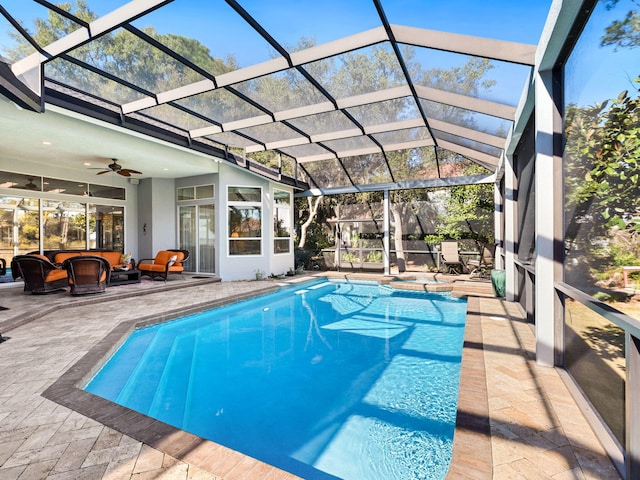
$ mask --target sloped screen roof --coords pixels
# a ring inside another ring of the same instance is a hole
[[[226,158],[249,158],[268,167],[262,171],[324,193],[393,187],[409,181],[416,187],[432,181],[469,175],[469,162],[479,165],[473,174],[492,173],[497,165],[514,118],[516,106],[529,77],[537,42],[551,2],[372,0],[327,1],[191,0],[86,0],[66,11],[46,1],[13,0],[0,6],[5,21],[0,32],[4,56],[10,59],[12,73],[35,90],[43,84],[45,100],[64,98],[67,106],[82,105],[82,112],[117,113],[123,125],[135,125],[153,135],[165,131],[187,144]]]

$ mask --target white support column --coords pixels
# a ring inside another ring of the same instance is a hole
[[[513,165],[513,160],[512,156],[507,156],[505,163],[505,170],[504,177],[505,183],[504,206],[504,259],[505,263],[504,267],[506,272],[505,289],[506,300],[511,301],[515,301],[517,271],[515,267],[515,263],[518,225],[517,204],[517,181]]]
[[[537,72],[535,80],[535,119],[536,131],[535,188],[536,250],[535,273],[535,313],[536,359],[539,364],[553,366],[555,362],[557,347],[561,340],[562,311],[558,296],[553,283],[562,279],[562,227],[563,223],[562,190],[562,157],[554,155],[554,137],[561,134],[553,129],[560,125],[558,111],[554,101],[551,71]]]
[[[383,205],[383,257],[384,275],[386,276],[390,275],[390,219],[389,210],[390,206],[389,195],[389,190],[384,190]]]

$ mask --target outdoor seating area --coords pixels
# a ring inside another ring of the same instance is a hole
[[[494,268],[496,244],[486,245],[486,244],[482,246],[480,256],[478,259],[471,259],[467,260],[467,265],[470,270],[470,278],[490,278],[490,271]]]
[[[183,279],[184,263],[189,257],[189,250],[164,250],[159,252],[154,259],[142,259],[138,265],[131,256],[114,251],[97,249],[84,251],[76,250],[66,250],[46,251],[42,254],[34,252],[24,255],[16,255],[11,262],[11,273],[14,281],[21,280],[24,284],[24,291],[34,294],[45,294],[69,290],[72,295],[103,293],[108,286],[139,283],[143,274],[153,279],[161,279],[166,282],[169,274],[178,274]],[[6,268],[2,274],[6,273]]]
[[[45,256],[33,254],[27,255],[19,255],[13,258],[11,265],[12,273],[14,280],[22,279],[24,283],[24,291],[34,294],[44,294],[64,290],[69,284],[67,271],[59,266],[54,264]]]
[[[49,251],[45,250],[43,253],[51,262],[56,264],[61,265],[68,259],[78,256],[83,256],[87,255],[92,256],[98,256],[104,258],[108,263],[111,270],[119,269],[124,267],[129,268],[135,267],[135,260],[129,255],[117,251],[105,249],[92,249],[90,250],[53,250]],[[40,252],[32,252],[34,255]]]
[[[465,270],[465,266],[460,255],[458,242],[453,240],[449,241],[443,241],[440,245],[440,266],[444,268],[447,273],[456,275],[461,273]]]

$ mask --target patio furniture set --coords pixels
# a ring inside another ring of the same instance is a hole
[[[43,294],[70,289],[71,295],[79,295],[104,292],[108,286],[139,283],[143,275],[166,281],[169,274],[182,274],[184,270],[184,263],[189,257],[189,251],[180,249],[161,250],[154,258],[142,259],[137,263],[128,255],[124,255],[120,252],[102,249],[93,250],[64,250],[46,251],[42,254],[35,252],[15,256],[11,262],[11,270],[14,281],[20,279],[24,280],[24,291],[34,294]]]

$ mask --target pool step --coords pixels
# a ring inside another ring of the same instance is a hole
[[[127,380],[131,377],[142,360],[148,350],[149,346],[154,340],[157,335],[157,330],[151,329],[136,331],[128,340],[126,348],[122,348],[116,351],[108,364],[108,368],[97,373],[86,388],[87,391],[111,400],[115,401],[127,384]]]
[[[192,367],[197,335],[184,335],[177,338],[172,347],[157,387],[152,393],[153,397],[149,410],[148,416],[160,419],[167,423],[177,426],[181,426],[185,415],[186,404],[189,397],[188,393],[191,382]]]
[[[151,404],[164,369],[161,365],[165,365],[168,359],[168,355],[174,342],[173,336],[169,334],[164,334],[160,329],[146,349],[122,388],[115,401],[132,409],[146,414]]]

